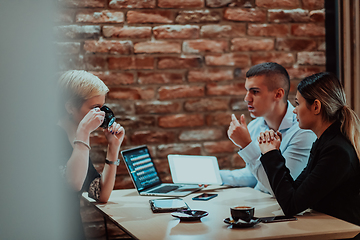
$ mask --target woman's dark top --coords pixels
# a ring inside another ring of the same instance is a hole
[[[80,199],[82,192],[86,191],[89,193],[89,197],[91,197],[97,200],[99,196],[100,190],[100,174],[97,172],[89,157],[89,161],[87,175],[82,187],[81,191],[78,192],[73,189],[72,188],[65,177],[66,169],[66,165],[72,154],[73,148],[69,141],[66,132],[62,128],[58,126],[57,134],[58,132],[58,138],[62,144],[60,153],[62,161],[60,167],[60,171],[64,178],[64,185],[66,196],[64,197],[65,207],[68,211],[64,212],[65,217],[68,221],[66,223],[67,229],[64,229],[69,235],[68,239],[80,240],[85,240],[85,234],[83,228],[80,212]]]
[[[285,215],[294,215],[310,208],[355,224],[360,226],[360,172],[359,161],[354,148],[349,140],[340,132],[341,122],[335,122],[329,127],[324,132],[314,143],[311,150],[307,167],[303,171],[294,182],[285,164],[285,160],[279,150],[272,150],[262,156],[261,160],[268,177],[275,196]]]

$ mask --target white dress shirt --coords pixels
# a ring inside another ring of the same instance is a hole
[[[258,117],[250,122],[248,125],[248,129],[252,140],[252,142],[238,152],[238,153],[246,163],[246,167],[242,169],[230,170],[221,170],[220,173],[224,185],[237,186],[244,186],[253,187],[258,190],[274,195],[269,182],[265,171],[260,160],[261,153],[257,139],[261,132],[268,130],[270,130],[263,117]],[[282,139],[280,147],[280,151],[286,160],[286,165],[289,169],[291,175],[295,180],[305,167],[307,164],[312,144],[316,139],[316,135],[310,130],[304,130],[299,128],[296,116],[293,112],[294,108],[288,100],[287,111],[279,127],[279,131],[282,135]]]

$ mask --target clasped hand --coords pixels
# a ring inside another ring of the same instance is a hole
[[[281,142],[282,136],[280,132],[278,131],[276,132],[272,130],[268,130],[264,132],[261,132],[259,138],[258,136],[258,141],[261,152],[264,154],[272,150],[279,150]]]

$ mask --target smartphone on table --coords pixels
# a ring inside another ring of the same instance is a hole
[[[217,194],[204,193],[202,194],[192,198],[194,200],[199,200],[206,201],[211,199],[219,195]]]
[[[260,222],[267,223],[278,222],[289,221],[293,221],[297,220],[297,218],[292,216],[273,216],[269,217],[264,217],[258,218],[262,221]]]

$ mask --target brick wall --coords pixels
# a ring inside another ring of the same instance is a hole
[[[250,119],[243,101],[245,91],[244,86],[246,70],[253,65],[267,61],[275,61],[286,67],[291,77],[291,102],[299,81],[306,76],[325,69],[325,52],[324,1],[318,0],[64,0],[58,0],[60,12],[55,16],[56,25],[55,30],[59,70],[78,69],[85,69],[100,77],[110,88],[106,104],[116,112],[117,120],[126,128],[126,137],[122,149],[145,144],[149,146],[163,181],[171,181],[166,155],[171,153],[213,155],[218,157],[220,168],[230,169],[244,167],[244,162],[236,153],[237,149],[228,139],[226,133],[232,112],[239,116],[243,113]],[[102,170],[105,154],[105,139],[101,132],[94,132],[91,141],[93,149],[92,158],[97,168]],[[121,163],[118,172],[115,188],[133,188],[132,184],[125,166]]]

